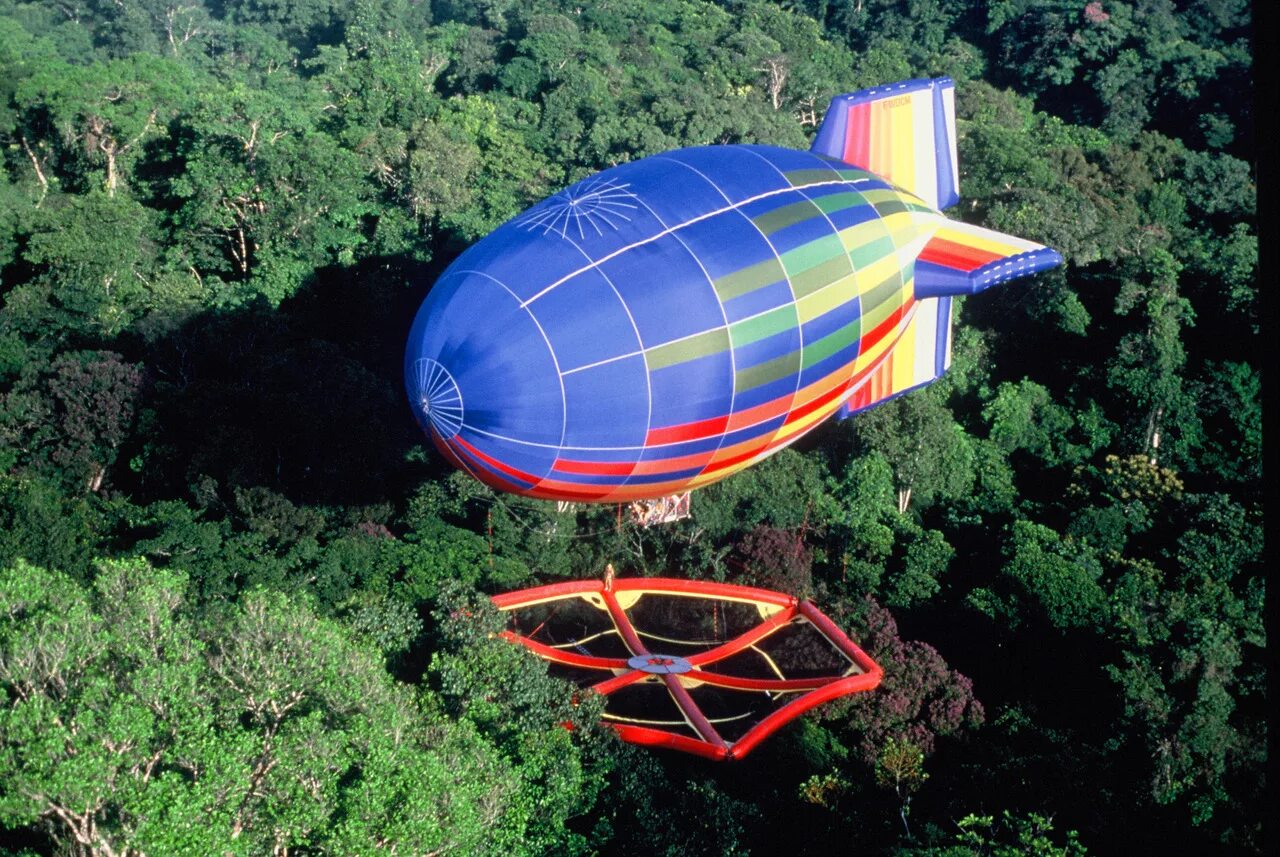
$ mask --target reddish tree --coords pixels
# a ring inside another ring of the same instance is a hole
[[[134,416],[134,400],[141,385],[142,373],[137,365],[125,363],[118,353],[104,351],[64,354],[53,361],[47,386],[55,407],[58,438],[50,455],[51,461],[90,491],[97,491],[101,486],[108,467],[114,462],[119,446],[124,442]]]
[[[950,735],[980,726],[985,718],[984,709],[973,693],[971,680],[948,666],[936,649],[925,643],[900,639],[895,621],[889,611],[869,596],[860,604],[829,611],[860,645],[884,670],[883,682],[874,692],[845,698],[823,709],[823,719],[844,719],[861,736],[859,751],[866,764],[875,765],[882,747],[890,741],[907,741],[928,755],[933,751],[936,737]]]
[[[812,550],[805,546],[800,535],[792,531],[761,524],[757,526],[743,538],[736,551],[744,569],[741,582],[804,597],[811,591]]]

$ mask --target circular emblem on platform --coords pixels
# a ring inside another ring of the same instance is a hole
[[[463,417],[463,404],[461,394],[451,374],[437,361],[427,358],[416,360],[415,367],[416,396],[415,402],[423,422],[430,425],[433,431],[444,441],[455,436],[462,427]]]
[[[677,656],[658,654],[648,654],[633,657],[628,660],[628,665],[633,669],[655,674],[679,674],[691,671],[693,667],[687,659]]]

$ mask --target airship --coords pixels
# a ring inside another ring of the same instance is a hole
[[[438,450],[454,465],[495,489],[535,498],[574,502],[621,503],[667,497],[719,481],[785,448],[828,419],[846,418],[938,379],[951,363],[952,299],[1056,266],[1063,257],[1044,245],[955,220],[940,212],[959,201],[953,80],[944,78],[910,80],[834,97],[809,152],[762,145],[715,145],[679,149],[618,165],[577,182],[531,207],[467,249],[436,280],[411,326],[404,367],[407,392],[417,419]]]

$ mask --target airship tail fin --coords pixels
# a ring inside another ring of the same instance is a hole
[[[917,258],[915,266],[915,295],[918,299],[970,295],[1007,281],[1052,268],[1062,263],[1062,256],[1055,251],[1035,242],[958,221],[944,221]]]
[[[854,392],[835,414],[838,419],[844,419],[935,381],[949,368],[951,360],[951,328],[952,302],[950,297],[919,299],[913,305],[911,318],[890,352],[863,378],[859,380]]]
[[[1037,243],[966,223],[944,220],[918,257],[914,266],[914,300],[911,318],[889,353],[858,383],[852,396],[838,410],[837,417],[843,419],[935,381],[950,367],[952,297],[974,294],[995,285],[1057,266],[1063,259],[1057,252]]]
[[[811,151],[837,159],[874,173],[915,195],[935,209],[945,209],[959,201],[959,193],[955,128],[954,83],[949,76],[931,79],[914,79],[837,96],[832,101]]]

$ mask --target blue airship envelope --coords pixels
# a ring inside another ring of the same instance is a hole
[[[958,201],[952,80],[912,80],[836,97],[810,152],[755,145],[708,146],[676,150],[618,166],[589,177],[538,203],[466,250],[436,282],[412,325],[405,361],[406,385],[415,413],[439,450],[457,466],[496,489],[549,500],[621,502],[666,496],[717,481],[774,453],[833,415],[845,417],[939,378],[950,364],[951,299],[1058,265],[1062,257],[1042,245],[947,218],[938,211]]]

